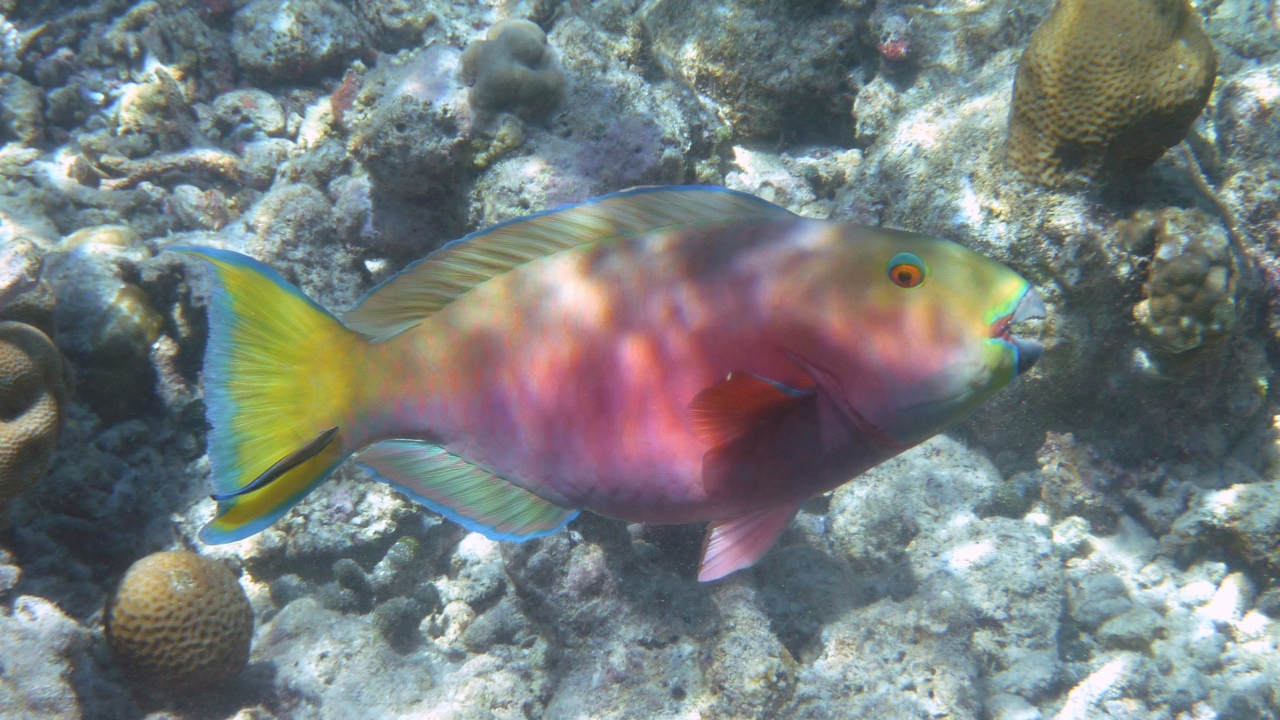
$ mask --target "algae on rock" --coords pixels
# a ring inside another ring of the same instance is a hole
[[[710,3],[686,0],[662,0],[647,8],[642,19],[662,63],[669,65],[669,74],[680,78],[718,103],[726,119],[741,137],[756,139],[800,139],[819,133],[837,137],[850,128],[850,73],[860,62],[859,34],[867,21],[861,2],[827,3],[798,3],[781,0]]]
[[[336,72],[349,60],[357,55],[365,40],[361,24],[347,6],[334,0],[254,0],[236,12],[232,46],[240,67],[264,83],[271,84],[306,78],[314,74]]]
[[[1240,562],[1252,571],[1259,580],[1273,582],[1280,577],[1280,499],[1280,481],[1236,485],[1201,496],[1191,509],[1178,519],[1164,540],[1164,546],[1170,554],[1184,561],[1205,557],[1225,557]]]
[[[1112,476],[1099,467],[1091,448],[1077,442],[1072,433],[1059,434],[1050,432],[1037,455],[1042,474],[1041,495],[1051,518],[1058,520],[1077,515],[1089,521],[1100,534],[1108,534],[1116,528],[1120,515],[1117,503],[1105,491]]]
[[[55,604],[41,597],[23,596],[16,600],[12,615],[0,612],[0,645],[5,649],[4,675],[0,682],[0,707],[6,716],[35,720],[77,720],[82,716],[73,678],[89,646],[89,634],[61,611]]]

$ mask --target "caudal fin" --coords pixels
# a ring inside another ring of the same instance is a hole
[[[218,508],[217,516],[200,531],[200,540],[212,544],[231,542],[253,535],[276,521],[328,476],[357,447],[351,447],[355,380],[367,342],[265,265],[235,252],[204,248],[178,247],[171,249],[204,259],[212,271],[213,293],[209,308],[209,336],[203,375],[207,419],[210,425],[208,448]]]

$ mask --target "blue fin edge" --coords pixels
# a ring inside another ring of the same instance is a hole
[[[522,542],[551,535],[561,530],[570,522],[578,517],[580,510],[572,510],[563,522],[553,528],[524,535],[509,533],[501,533],[472,519],[464,517],[451,508],[417,494],[401,485],[390,480],[368,465],[358,462],[357,466],[378,481],[387,484],[423,506],[472,532],[477,532],[494,541]]]
[[[285,291],[306,301],[309,305],[332,318],[330,313],[273,269],[253,258],[234,251],[194,246],[174,245],[164,250],[193,256],[205,262],[210,278],[212,290],[208,308],[208,337],[202,367],[202,383],[206,416],[210,429],[207,438],[207,451],[210,461],[210,474],[215,490],[222,494],[241,489],[222,479],[229,473],[233,478],[239,475],[235,470],[235,437],[227,428],[238,412],[236,404],[225,390],[228,380],[225,369],[230,359],[232,329],[241,319],[231,308],[231,297],[221,278],[220,270],[210,261],[215,260],[255,272]],[[243,538],[224,539],[210,542],[202,529],[201,540],[211,544],[230,542]],[[285,513],[281,512],[252,532],[262,530]],[[298,497],[286,507],[285,511],[302,498]],[[322,478],[332,472],[332,467]]]

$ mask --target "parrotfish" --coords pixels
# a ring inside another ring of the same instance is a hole
[[[709,523],[698,578],[706,582],[753,565],[775,543],[805,500],[839,486],[960,419],[1035,363],[1043,346],[1011,332],[1011,325],[1045,314],[1037,291],[1013,270],[956,243],[911,232],[800,217],[764,200],[720,187],[641,187],[500,224],[446,245],[380,284],[339,320],[263,264],[229,250],[177,248],[207,261],[213,286],[203,380],[209,424],[208,448],[218,510],[199,535],[207,544],[235,541],[257,533],[284,515],[350,456],[368,473],[438,513],[494,540],[522,541],[558,532],[584,509],[633,523]]]

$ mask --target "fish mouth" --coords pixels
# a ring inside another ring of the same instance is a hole
[[[1044,345],[1038,340],[1020,336],[1013,331],[1014,326],[1021,326],[1017,329],[1029,332],[1038,332],[1040,323],[1048,315],[1041,296],[1033,287],[1028,286],[1013,313],[998,319],[991,325],[991,337],[1005,341],[1014,347],[1016,358],[1016,374],[1020,376],[1032,368],[1043,353]]]

